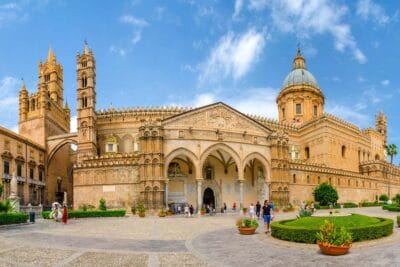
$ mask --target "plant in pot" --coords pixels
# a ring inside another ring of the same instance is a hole
[[[145,212],[146,210],[143,203],[139,203],[136,209],[137,213],[138,211],[139,217],[145,217]]]
[[[203,206],[200,210],[200,214],[203,215],[207,214],[206,213],[206,210]]]
[[[257,219],[244,218],[240,218],[236,221],[236,225],[238,229],[240,234],[245,235],[250,235],[254,234],[258,226],[258,222]]]
[[[159,211],[158,216],[161,217],[166,217],[167,213],[165,209],[166,208],[161,208]]]
[[[349,250],[352,244],[352,237],[350,233],[343,227],[337,229],[331,221],[325,220],[325,221],[319,232],[316,234],[317,242],[322,253],[329,255],[342,255],[348,253]]]
[[[243,209],[242,207],[242,212],[244,215],[247,214],[247,209],[245,206]]]
[[[136,215],[136,207],[134,206],[132,206],[131,209],[132,214],[135,215]]]

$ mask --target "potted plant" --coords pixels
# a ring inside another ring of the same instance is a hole
[[[245,235],[250,235],[254,234],[258,226],[258,222],[257,219],[244,218],[240,218],[236,221],[236,225],[238,229],[240,234]]]
[[[342,255],[348,253],[349,250],[352,244],[352,237],[350,233],[343,227],[339,228],[335,228],[337,227],[331,222],[326,219],[320,231],[316,234],[317,242],[322,253],[329,255]]]
[[[243,208],[242,209],[243,215],[246,215],[247,213],[247,208],[245,207]]]
[[[145,212],[146,210],[143,203],[139,203],[136,209],[137,213],[138,211],[139,217],[145,217]]]
[[[158,216],[161,217],[165,217],[167,214],[164,208],[161,208],[159,211]]]
[[[200,214],[203,215],[207,214],[206,213],[206,210],[203,206],[200,210]]]
[[[131,209],[132,214],[135,215],[136,215],[136,207],[134,206],[132,206]]]
[[[167,216],[172,216],[173,214],[173,213],[169,208],[167,211]]]

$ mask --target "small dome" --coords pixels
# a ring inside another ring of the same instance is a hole
[[[288,74],[284,80],[282,87],[283,88],[294,85],[310,85],[315,87],[319,89],[319,86],[316,80],[312,74],[308,71],[307,70],[302,68],[298,68],[293,70]]]

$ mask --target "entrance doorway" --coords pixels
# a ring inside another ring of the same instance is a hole
[[[204,192],[203,199],[203,205],[207,206],[208,205],[213,208],[215,208],[215,198],[213,190],[210,188],[206,188]]]

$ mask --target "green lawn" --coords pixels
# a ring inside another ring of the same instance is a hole
[[[325,220],[332,220],[335,226],[339,227],[343,226],[347,228],[367,226],[379,223],[381,221],[377,218],[370,217],[362,215],[353,214],[348,216],[341,216],[337,217],[333,216],[329,217],[307,217],[301,218],[297,220],[290,221],[284,224],[288,226],[300,227],[308,229],[319,229],[323,224]]]

